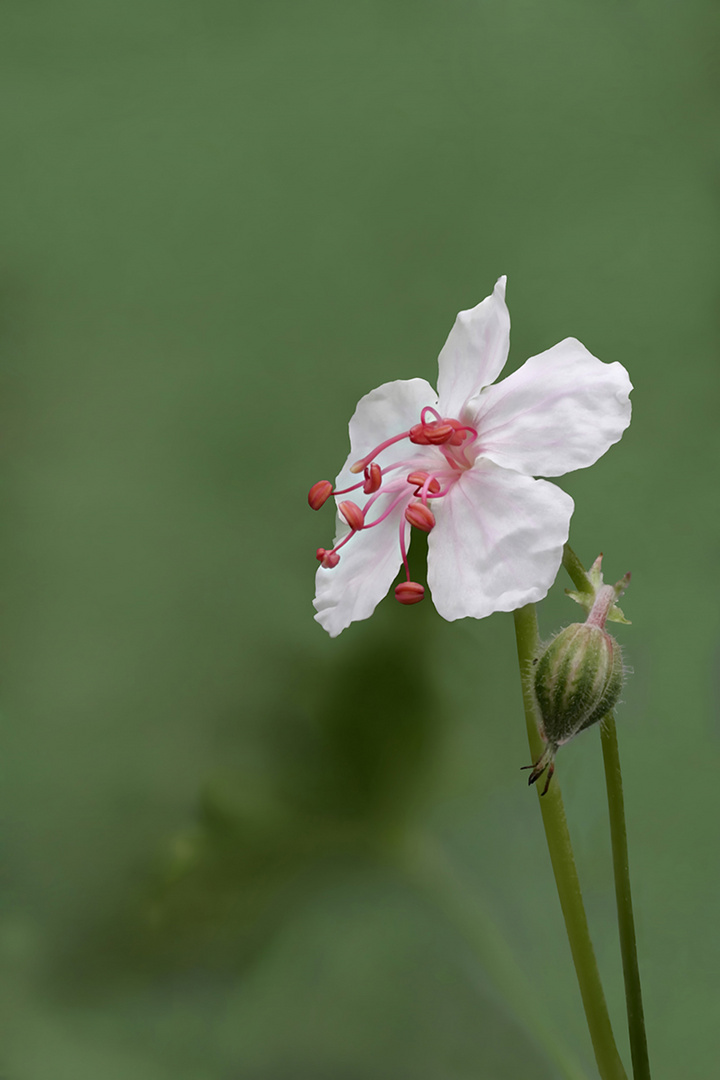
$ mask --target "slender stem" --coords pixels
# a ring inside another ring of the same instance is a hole
[[[650,1080],[650,1070],[637,951],[630,881],[627,836],[625,820],[623,790],[616,726],[613,714],[609,713],[602,722],[601,738],[606,780],[619,932],[625,988],[629,1033],[634,1080]]]
[[[582,563],[571,547],[566,543],[563,550],[562,563],[578,591],[592,594],[594,591],[593,587],[588,578]]]
[[[628,1080],[616,1046],[591,940],[559,785],[555,780],[546,795],[539,799],[550,857],[586,1017],[601,1080]],[[527,676],[538,649],[538,635],[536,613],[533,605],[528,605],[514,612],[518,656],[520,668],[528,739],[533,761],[539,757],[543,747],[536,723],[535,708]]]
[[[607,793],[618,922],[634,1080],[650,1080],[650,1071],[632,902],[622,780],[615,716],[610,712],[601,723],[601,737]],[[579,591],[593,591],[581,562],[570,547],[566,544],[563,555],[563,564]]]

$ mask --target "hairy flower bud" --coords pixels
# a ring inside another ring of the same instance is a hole
[[[600,555],[587,575],[590,587],[584,594],[569,594],[587,609],[588,617],[585,623],[573,623],[555,635],[534,661],[533,687],[540,723],[540,732],[546,745],[543,753],[531,768],[529,783],[533,783],[547,770],[546,782],[542,794],[547,792],[554,770],[554,760],[559,747],[570,741],[577,734],[603,719],[618,702],[624,681],[624,670],[620,646],[605,630],[606,619],[627,622],[615,602],[627,586],[631,575],[627,574],[614,587],[603,584]]]
[[[621,693],[623,682],[623,666],[620,649],[616,641],[600,626],[574,623],[563,630],[552,640],[538,660],[534,674],[534,689],[546,741],[560,747],[579,732],[599,721],[616,705]]]

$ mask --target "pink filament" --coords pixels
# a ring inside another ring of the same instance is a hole
[[[420,420],[421,424],[425,425],[427,423],[425,419],[425,414],[429,412],[434,416],[437,422],[441,422],[441,417],[437,410],[429,406],[427,406],[422,409],[420,416]]]
[[[378,445],[375,449],[361,459],[354,463],[350,470],[351,472],[358,473],[364,469],[377,455],[389,446],[409,436],[407,431],[386,440]]]
[[[441,499],[450,491],[456,478],[471,464],[464,451],[478,436],[477,430],[454,419],[444,419],[434,407],[426,406],[420,411],[420,422],[408,430],[385,440],[351,466],[350,471],[356,474],[364,470],[365,477],[353,485],[332,492],[336,497],[362,489],[369,496],[362,509],[353,503],[347,505],[362,514],[362,524],[350,526],[350,532],[327,554],[335,554],[359,531],[379,525],[389,517],[401,503],[408,502],[408,490],[392,498],[393,491],[383,490],[381,477],[394,470],[419,468],[413,458],[388,465],[381,469],[373,460],[382,451],[406,438],[419,445],[433,446],[441,452],[451,472],[444,488],[440,488],[440,481],[435,473],[425,473],[423,481],[417,485],[414,495],[421,500],[417,507],[425,507],[428,515],[433,518],[428,506],[429,500]],[[399,545],[407,582],[411,583],[407,552],[407,530],[410,524],[402,514],[399,526]],[[380,495],[390,496],[391,500],[386,510],[375,521],[367,522],[368,513]],[[397,491],[396,481],[389,486]],[[424,528],[424,524],[415,523],[420,528]]]
[[[397,497],[379,518],[370,523],[366,523],[364,527],[366,529],[371,528],[379,524],[387,518],[399,504],[407,498],[407,494],[404,492],[399,496]],[[374,498],[366,503],[365,513],[374,500]],[[387,494],[387,492],[379,491],[375,497],[377,497],[382,494]]]
[[[407,581],[410,582],[410,575],[409,566],[407,558],[406,541],[405,539],[407,523],[404,517],[400,520],[399,533],[399,539],[401,555],[406,574]]]

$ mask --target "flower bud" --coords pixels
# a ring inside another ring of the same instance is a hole
[[[557,747],[569,741],[573,736],[602,719],[616,704],[620,696],[623,683],[623,664],[619,645],[604,629],[597,625],[574,623],[563,630],[552,640],[538,659],[534,674],[534,691],[541,718],[544,736],[547,742]]]
[[[586,575],[589,587],[582,592],[568,594],[588,610],[586,623],[574,623],[559,632],[549,643],[534,662],[533,686],[535,699],[540,716],[540,733],[545,743],[542,755],[530,768],[529,784],[533,784],[547,770],[546,782],[542,794],[546,794],[554,771],[554,761],[558,748],[579,733],[602,719],[616,705],[622,690],[624,671],[620,647],[605,629],[606,620],[628,622],[615,602],[622,595],[630,580],[629,573],[613,586],[605,585],[601,570],[601,554]]]

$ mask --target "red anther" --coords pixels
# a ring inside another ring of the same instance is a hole
[[[460,445],[468,439],[471,441],[477,438],[477,431],[473,428],[467,425],[463,425],[459,420],[446,418],[443,422],[452,425],[455,430],[449,441],[451,445],[457,446]]]
[[[365,480],[362,491],[366,494],[371,494],[378,490],[382,484],[382,471],[379,464],[373,463],[364,469]]]
[[[455,429],[450,422],[441,422],[421,423],[413,426],[410,430],[408,436],[411,442],[420,445],[440,445],[450,440],[455,433]]]
[[[426,433],[427,429],[427,425],[420,423],[418,423],[409,430],[408,437],[411,442],[418,445],[429,445],[429,440]]]
[[[429,443],[433,445],[440,445],[451,440],[456,433],[454,427],[449,423],[435,423],[430,425],[426,425],[426,436]]]
[[[422,488],[428,478],[428,473],[420,471],[408,474],[407,481],[417,488]],[[440,490],[440,483],[435,477],[430,482],[427,489],[430,494],[437,494]]]
[[[331,483],[325,480],[321,480],[313,485],[310,490],[308,496],[308,503],[312,509],[317,510],[323,506],[332,493],[333,487]]]
[[[465,441],[467,430],[457,419],[448,419],[444,422],[451,424],[454,429],[454,432],[449,441],[451,445],[456,446],[460,445]]]
[[[407,605],[415,604],[423,600],[425,591],[423,585],[419,583],[411,581],[405,581],[397,585],[395,589],[395,597],[398,602]]]
[[[411,525],[428,533],[435,525],[435,517],[431,510],[421,502],[418,502],[409,504],[405,511],[405,518]]]
[[[334,567],[340,562],[340,555],[336,552],[332,550],[327,550],[323,548],[317,548],[316,558],[326,570]]]
[[[339,503],[338,509],[353,531],[362,530],[364,523],[364,516],[363,512],[359,506],[350,500]]]

